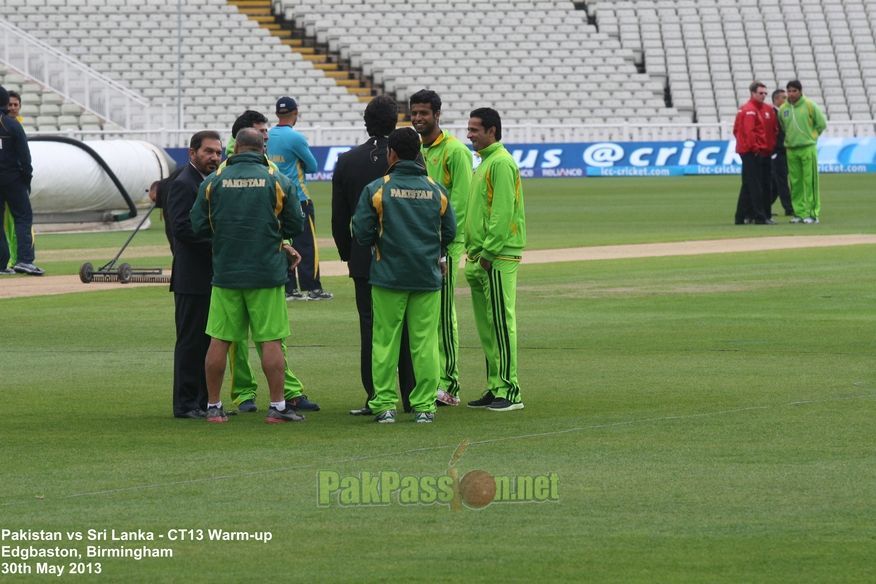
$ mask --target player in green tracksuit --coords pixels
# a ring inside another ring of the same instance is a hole
[[[367,404],[379,423],[394,423],[397,400],[396,375],[402,331],[406,320],[416,383],[410,395],[410,403],[417,423],[428,423],[434,420],[439,369],[438,340],[440,291],[442,279],[441,254],[455,236],[456,224],[453,212],[442,187],[436,183],[416,161],[420,148],[420,138],[412,128],[399,128],[388,136],[388,158],[390,174],[372,182],[364,188],[352,220],[353,234],[361,245],[373,247],[369,281],[371,285],[373,322],[372,345],[372,370],[374,394]]]
[[[501,121],[498,112],[490,108],[480,108],[471,112],[467,134],[481,160],[472,181],[465,226],[466,278],[471,288],[472,302],[476,326],[487,364],[488,388],[480,399],[468,402],[468,407],[485,408],[494,411],[511,411],[523,408],[517,369],[516,292],[517,272],[526,240],[523,192],[518,168],[514,159],[501,142]]]
[[[233,404],[243,412],[257,412],[255,400],[258,387],[249,361],[249,345],[248,341],[230,343],[228,354],[229,365],[231,377],[231,395]],[[304,389],[302,383],[292,371],[288,364],[288,355],[284,375],[284,395],[289,406],[297,410],[319,411],[320,407],[317,403],[311,401],[303,393]],[[266,158],[266,162],[275,174],[280,172],[276,164]],[[285,338],[281,340],[282,355],[287,355],[287,345]],[[256,349],[260,359],[262,355],[262,345],[256,342]],[[252,126],[262,133],[260,123]],[[218,167],[223,170],[227,163],[227,160]]]
[[[456,218],[457,228],[456,237],[448,247],[446,256],[447,270],[442,283],[439,351],[440,355],[440,376],[437,399],[441,403],[454,406],[459,404],[459,373],[458,358],[459,346],[457,317],[454,293],[459,263],[464,251],[464,232],[465,216],[472,176],[472,156],[470,150],[453,135],[440,129],[441,98],[434,91],[423,89],[410,96],[410,104],[412,125],[422,138],[422,153],[429,176],[445,188]]]
[[[816,141],[826,128],[826,120],[819,107],[802,94],[802,85],[797,79],[788,83],[786,87],[788,100],[779,108],[779,120],[785,133],[785,143],[792,204],[795,216],[791,221],[795,223],[818,223],[821,208],[820,200]]]

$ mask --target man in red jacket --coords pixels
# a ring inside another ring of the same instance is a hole
[[[750,84],[750,100],[741,106],[735,120],[733,133],[736,139],[736,152],[740,155],[742,162],[742,183],[739,195],[735,217],[735,224],[753,223],[760,224],[774,224],[767,202],[770,182],[770,161],[774,148],[778,128],[776,116],[771,106],[764,103],[768,93],[766,86],[758,80]]]

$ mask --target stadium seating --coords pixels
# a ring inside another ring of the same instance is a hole
[[[692,111],[699,122],[715,122],[732,118],[740,104],[749,98],[747,86],[754,79],[762,80],[770,89],[784,86],[790,79],[800,79],[807,95],[823,106],[828,117],[833,121],[873,119],[876,115],[876,45],[873,40],[876,29],[876,2],[865,0],[646,0],[610,1],[587,2],[601,32],[618,39],[623,46],[632,50],[649,75],[667,81],[674,105],[681,111]]]
[[[305,121],[312,105],[331,104],[330,114],[320,121],[325,125],[361,126],[361,108],[357,99],[289,48],[223,0],[206,0],[198,3],[183,3],[181,40],[182,96],[185,126],[227,129],[242,111],[249,108],[269,113],[280,96],[292,95],[301,103]],[[177,48],[178,40],[176,3],[156,0],[29,0],[24,3],[0,0],[0,9],[11,23],[158,104],[174,108],[177,95]],[[44,120],[48,126],[51,115],[58,124],[57,114],[47,114]]]
[[[443,118],[447,123],[465,123],[472,108],[489,104],[499,110],[507,124],[554,124],[571,126],[588,123],[622,124],[633,118],[656,122],[691,122],[691,114],[665,107],[663,83],[637,71],[632,50],[623,48],[617,40],[588,24],[586,13],[576,9],[571,1],[500,0],[492,1],[434,0],[424,4],[402,0],[277,0],[274,7],[320,43],[325,43],[403,102],[413,92],[426,86],[440,92],[445,103]]]
[[[20,114],[24,119],[22,124],[27,132],[60,132],[86,130],[93,131],[102,129],[102,123],[100,119],[93,116],[83,115],[83,108],[73,103],[66,103],[63,96],[44,87],[24,76],[10,70],[0,65],[0,84],[8,90],[17,91],[22,97],[22,106]]]

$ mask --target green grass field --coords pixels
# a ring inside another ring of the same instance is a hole
[[[347,278],[325,279],[334,301],[290,304],[290,363],[322,409],[302,423],[268,427],[260,414],[238,416],[222,427],[170,417],[173,299],[164,287],[130,288],[108,284],[101,292],[0,300],[0,382],[2,386],[0,528],[62,531],[143,530],[165,538],[152,542],[0,542],[0,547],[156,547],[173,549],[173,558],[100,559],[102,574],[77,578],[105,582],[245,582],[266,579],[331,582],[409,581],[780,582],[860,582],[873,580],[876,533],[876,418],[874,245],[833,248],[522,266],[518,302],[523,411],[502,414],[462,408],[442,408],[434,425],[423,427],[404,419],[390,428],[345,414],[363,400],[358,374],[358,333],[352,286]],[[824,212],[821,226],[732,226],[737,178],[544,180],[525,183],[530,248],[798,234],[874,233],[876,208],[873,177],[824,176],[822,182]],[[318,505],[318,473],[327,470],[346,478],[383,472],[419,477],[443,476],[454,451],[464,439],[470,442],[456,468],[513,477],[557,473],[558,502],[496,502],[483,509],[452,511],[447,504]],[[40,236],[39,250],[69,250],[70,258],[40,263],[52,273],[76,273],[84,249],[114,255],[123,233]],[[463,399],[479,395],[484,375],[463,278],[458,291]],[[196,541],[168,541],[169,530],[270,531],[271,542]],[[329,238],[328,185],[316,185],[320,237]],[[135,239],[134,246],[158,246],[164,241],[160,224]],[[0,556],[0,569],[36,569],[37,561]],[[1,577],[9,582],[37,579],[37,574]],[[264,410],[268,393],[262,379],[259,405]]]

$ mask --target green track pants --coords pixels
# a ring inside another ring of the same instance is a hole
[[[460,388],[459,381],[458,355],[459,349],[458,328],[455,297],[455,288],[457,277],[459,261],[464,252],[462,244],[452,244],[447,251],[447,273],[442,282],[441,297],[439,338],[440,372],[440,379],[438,387],[445,390],[453,396],[458,396]]]
[[[492,269],[487,271],[476,261],[467,260],[465,267],[466,278],[471,288],[472,302],[476,327],[486,359],[488,389],[496,396],[514,402],[522,402],[518,378],[516,317],[516,286],[519,261],[502,260],[498,259],[492,263]]]
[[[440,291],[410,291],[390,289],[372,285],[373,332],[372,337],[372,374],[374,386],[374,397],[367,403],[374,414],[396,409],[398,400],[397,383],[397,370],[403,323],[406,318],[416,385],[410,395],[410,403],[414,412],[434,412],[439,376],[438,332],[439,326]]]
[[[817,153],[816,145],[799,148],[787,149],[788,178],[790,183],[791,199],[795,215],[804,219],[810,217],[815,219],[819,218],[821,206],[820,201]]]

